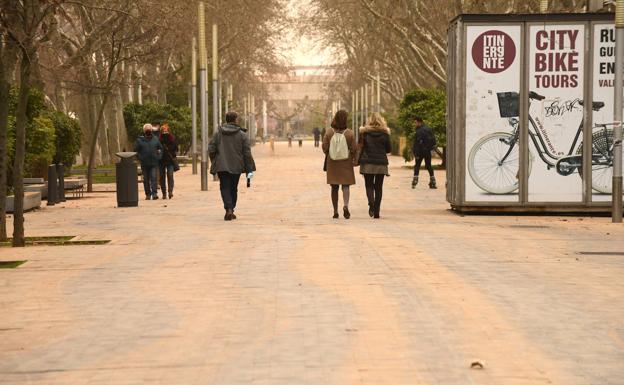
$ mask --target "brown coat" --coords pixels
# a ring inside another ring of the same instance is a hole
[[[332,160],[329,156],[329,150],[331,139],[334,134],[334,129],[329,129],[324,136],[323,141],[322,148],[327,157],[327,184],[334,185],[355,185],[355,177],[353,161],[356,149],[355,139],[352,130],[348,129],[343,131],[349,150],[349,158],[345,160],[337,161]]]

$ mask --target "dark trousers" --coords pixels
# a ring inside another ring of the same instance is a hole
[[[314,141],[314,145],[315,147],[319,147],[320,142],[320,138],[316,138],[315,136]]]
[[[157,196],[158,188],[157,180],[158,170],[158,166],[141,165],[145,195],[151,197]]]
[[[369,206],[371,208],[376,212],[374,213],[379,213],[383,192],[383,187],[384,179],[385,175],[381,174],[364,174],[366,192]]]
[[[423,159],[425,161],[425,165],[427,170],[428,170],[430,177],[434,177],[434,173],[432,165],[432,157],[431,152],[427,152],[426,154],[420,154],[416,155],[416,160],[414,170],[414,176],[419,176],[419,172],[422,164]]]
[[[173,191],[174,185],[174,165],[164,165],[160,164],[160,182],[161,190],[164,197],[167,193],[167,192],[171,195]]]
[[[220,190],[225,210],[234,210],[236,207],[237,201],[238,185],[240,180],[241,174],[232,174],[225,172],[219,172]]]

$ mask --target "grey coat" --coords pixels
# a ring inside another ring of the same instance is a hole
[[[208,149],[210,158],[212,162],[210,171],[213,175],[221,172],[225,172],[235,174],[254,172],[256,168],[247,135],[239,126],[232,124],[225,124],[219,128],[210,141]]]

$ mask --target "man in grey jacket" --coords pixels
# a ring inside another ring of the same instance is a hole
[[[139,137],[136,141],[134,147],[134,151],[137,152],[141,167],[146,198],[148,200],[152,199],[157,201],[158,197],[157,173],[159,168],[159,162],[163,154],[163,149],[158,137],[154,136],[152,130],[152,125],[146,123],[143,128],[144,130],[144,135]]]
[[[236,112],[231,111],[226,114],[226,124],[220,127],[214,135],[209,144],[209,156],[212,162],[211,169],[211,174],[218,174],[220,182],[220,189],[222,198],[226,212],[224,220],[229,221],[236,218],[234,211],[236,207],[237,201],[238,186],[241,174],[246,172],[248,180],[252,178],[253,174],[256,169],[249,142],[248,136],[238,124],[238,116]]]

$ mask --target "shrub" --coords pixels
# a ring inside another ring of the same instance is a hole
[[[408,147],[411,149],[415,128],[414,121],[415,117],[420,116],[425,122],[434,132],[439,146],[446,147],[446,95],[444,91],[433,89],[416,89],[406,94],[400,105],[398,123],[404,132],[408,140]],[[403,154],[404,158],[407,155]]]
[[[53,122],[48,118],[40,116],[34,118],[27,127],[26,140],[25,171],[25,176],[38,177],[42,177],[47,175],[47,171],[48,165],[52,163],[53,158],[56,152],[56,141],[55,128]]]
[[[57,111],[48,111],[45,116],[53,122],[56,139],[56,150],[53,159],[55,163],[63,163],[68,170],[75,162],[76,157],[80,151],[82,136],[81,128],[77,120],[72,118],[61,112]]]
[[[26,177],[47,177],[47,166],[56,160],[60,160],[68,166],[72,164],[80,148],[81,138],[81,130],[78,122],[61,112],[49,109],[45,104],[45,98],[43,92],[33,87],[30,91],[27,109],[26,148],[24,171]],[[8,184],[12,185],[12,167],[14,162],[15,148],[15,112],[17,105],[18,89],[14,88],[10,91],[7,147],[8,161]]]
[[[177,139],[180,153],[187,153],[190,149],[192,137],[192,115],[189,107],[177,107],[167,104],[148,103],[141,105],[137,103],[131,103],[124,106],[123,115],[128,137],[132,142],[143,133],[142,127],[146,123],[150,123],[155,120],[159,120],[162,123],[168,123],[172,132]]]

